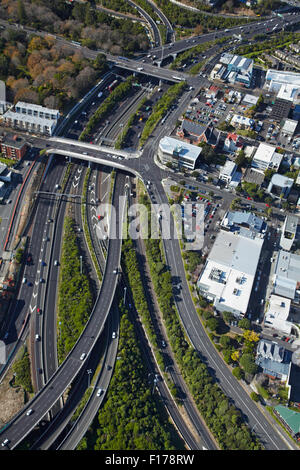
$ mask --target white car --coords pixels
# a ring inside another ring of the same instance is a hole
[[[36,334],[35,336],[35,340],[38,341],[40,340],[40,338],[39,334]]]
[[[112,338],[115,339],[116,337],[116,332],[113,332],[112,334]]]
[[[33,411],[33,409],[29,409],[26,413],[27,416],[31,415]]]
[[[101,396],[101,394],[102,394],[104,390],[101,388],[99,388],[97,392],[97,397]]]
[[[85,358],[86,354],[87,353],[82,353],[80,357],[81,362],[84,358]]]
[[[25,276],[22,280],[22,283],[25,284],[26,284],[27,280]]]

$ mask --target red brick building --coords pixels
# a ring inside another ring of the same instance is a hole
[[[0,146],[3,157],[12,159],[17,160],[21,160],[26,152],[28,148],[28,146],[24,138],[15,134],[14,136],[0,136]]]

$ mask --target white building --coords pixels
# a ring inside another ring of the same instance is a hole
[[[231,125],[235,127],[237,127],[241,129],[252,129],[255,123],[256,122],[252,119],[242,115],[234,114],[230,122]]]
[[[275,266],[274,273],[272,280],[272,285],[273,293],[277,295],[291,299],[292,302],[299,304],[300,302],[300,256],[289,252],[284,250],[280,250],[277,257]]]
[[[59,110],[54,109],[50,109],[42,106],[30,103],[20,101],[15,105],[15,109],[16,113],[18,113],[43,119],[50,120],[58,120],[60,116]]]
[[[227,160],[220,170],[219,179],[224,182],[228,185],[230,185],[232,181],[235,181],[235,176],[237,172],[237,166],[233,161],[229,160]],[[237,184],[239,183],[240,179],[241,178],[237,178]]]
[[[269,91],[274,92],[280,92],[281,96],[285,96],[284,100],[285,99],[292,100],[297,97],[295,95],[299,93],[296,91],[300,89],[300,73],[287,71],[281,71],[273,69],[268,69],[266,76],[265,84]]]
[[[262,234],[257,234],[257,236],[241,236],[232,232],[226,232],[222,230],[218,234],[215,242],[206,262],[203,270],[198,279],[197,285],[201,294],[209,300],[213,301],[214,307],[219,311],[229,311],[238,317],[246,314],[259,259],[264,239]]]
[[[259,97],[254,95],[246,94],[242,100],[242,105],[251,106],[255,106],[257,104]]]
[[[287,84],[282,84],[279,89],[277,96],[278,99],[282,99],[284,100],[293,102],[297,97],[298,96],[299,88],[293,85]],[[276,91],[277,87],[275,85],[272,90],[269,91]]]
[[[166,164],[168,162],[174,163],[179,166],[182,166],[189,169],[195,169],[196,164],[201,154],[202,148],[171,137],[166,136],[161,139],[159,143],[158,150],[158,156],[162,162],[162,163]]]
[[[281,161],[283,157],[281,153],[276,152],[276,148],[270,144],[264,143],[260,143],[254,156],[252,162],[252,167],[264,172],[265,170],[269,169],[273,169],[277,171],[280,165]]]
[[[289,178],[281,174],[276,173],[272,175],[272,176],[267,189],[267,192],[275,196],[276,197],[281,197],[285,199],[287,199],[288,196],[291,190],[294,183],[294,179],[293,178]]]
[[[290,310],[291,304],[291,300],[277,295],[272,294],[270,297],[267,310],[265,313],[264,322],[264,326],[272,328],[278,330],[284,334],[291,335],[292,323],[288,321]]]
[[[284,134],[287,136],[293,136],[296,130],[298,123],[298,121],[290,119],[285,119],[284,124],[281,130],[283,134]]]
[[[298,217],[293,215],[287,215],[284,224],[282,228],[282,232],[280,240],[280,247],[285,250],[290,251],[295,240],[297,230],[298,222]]]
[[[18,102],[15,106],[15,111],[9,110],[3,115],[3,122],[10,127],[28,131],[34,133],[42,134],[52,136],[58,120],[60,116],[59,110],[45,108],[39,105],[23,102]]]

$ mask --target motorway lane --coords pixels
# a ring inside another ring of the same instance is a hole
[[[109,244],[110,248],[108,252],[106,267],[106,272],[95,307],[83,333],[66,359],[42,390],[27,405],[1,432],[1,439],[9,438],[10,443],[7,448],[14,448],[32,429],[45,415],[63,393],[67,387],[74,379],[82,367],[84,367],[89,352],[93,347],[101,332],[112,303],[112,299],[118,280],[118,276],[112,272],[120,265],[121,246],[121,242],[118,237],[109,239]],[[116,187],[114,195],[114,202],[116,210],[123,214],[123,201],[119,198],[124,194],[125,186],[125,175],[118,173],[116,177]],[[119,234],[122,218],[117,217],[116,224],[116,234]],[[34,411],[30,416],[26,416],[26,411],[32,407]],[[80,358],[83,353],[86,354],[82,360]]]
[[[56,415],[47,428],[45,432],[39,441],[35,443],[34,447],[45,450],[49,448],[63,431],[75,410],[86,388],[86,381],[83,377],[80,381],[80,373],[74,382],[78,385],[73,384],[72,391],[59,415]],[[101,194],[97,192],[101,190],[104,185],[104,198],[108,196],[108,186],[110,181],[109,174],[104,173],[103,183],[101,184],[100,177],[103,172],[103,168],[92,171],[89,181],[91,189],[88,194],[92,199]],[[85,168],[82,161],[80,165],[75,165],[77,171],[73,173],[72,183],[73,193],[76,189],[77,194],[82,194],[82,189],[85,173]],[[102,335],[92,352],[87,365],[87,369],[96,369],[99,361],[99,349],[101,346]],[[85,262],[85,267],[89,273],[89,277],[93,280],[95,291],[99,291],[99,282],[91,260],[87,259]],[[81,212],[81,206],[78,202],[74,208],[74,216],[78,227],[82,227]],[[88,250],[82,230],[78,235],[80,242],[84,247],[84,252],[88,254]],[[57,254],[53,253],[51,266],[53,266],[53,259],[59,259],[59,245]],[[92,212],[96,208],[94,200],[91,206],[88,206]],[[107,323],[110,325],[112,320],[110,312]],[[103,335],[107,335],[107,328],[105,328]],[[109,362],[113,364],[114,362],[110,357]],[[56,315],[51,312],[50,318]],[[55,267],[54,272],[59,268]],[[118,325],[114,325],[116,330]],[[81,375],[85,376],[85,371]],[[111,333],[109,333],[109,338],[111,337]],[[96,401],[99,402],[98,396]],[[102,252],[99,254],[102,256]]]
[[[194,431],[198,434],[199,440],[197,448],[205,447],[206,449],[213,450],[217,449],[215,444],[207,430],[197,409],[193,402],[190,401],[190,397],[187,391],[187,387],[181,375],[176,363],[173,364],[172,354],[168,350],[168,344],[164,350],[164,355],[169,356],[171,365],[167,366],[168,372],[170,373],[173,382],[181,392],[185,395],[181,400],[181,405],[184,409],[194,427]],[[141,274],[144,287],[145,295],[155,332],[158,338],[166,338],[159,316],[159,307],[154,293],[151,293],[151,280],[150,273],[145,263],[147,263],[145,249],[140,238],[139,237],[136,241],[135,247],[139,261]],[[180,425],[183,429],[185,425],[184,421]],[[166,391],[162,392],[166,395]]]
[[[173,277],[179,279],[181,284],[181,300],[175,302],[185,329],[195,349],[200,352],[202,356],[214,371],[217,380],[222,389],[227,396],[232,398],[236,406],[247,416],[249,427],[253,429],[260,440],[268,450],[281,450],[288,449],[288,447],[267,420],[250,398],[246,392],[233,376],[219,355],[203,329],[201,322],[196,312],[185,277],[185,273],[178,241],[174,238],[169,240],[164,240],[165,255]],[[158,182],[153,183],[158,201],[162,203],[168,202],[162,185]],[[171,234],[174,233],[174,224],[172,218],[171,223]]]
[[[75,450],[81,439],[83,438],[92,422],[96,416],[107,394],[112,376],[115,362],[117,357],[119,332],[119,311],[115,300],[114,302],[107,320],[108,327],[107,340],[107,346],[100,372],[95,382],[93,391],[84,409],[60,445],[55,447],[56,450]],[[103,391],[99,398],[97,394],[100,387]],[[112,339],[112,332],[116,332],[116,338]]]
[[[128,3],[139,12],[141,16],[145,18],[145,19],[148,23],[149,24],[153,34],[154,44],[157,46],[161,45],[162,43],[161,37],[159,29],[157,25],[150,15],[141,7],[137,4],[130,0],[127,0]]]
[[[42,201],[37,207],[34,221],[38,222],[34,226],[32,232],[29,232],[30,239],[29,250],[32,256],[32,264],[26,264],[21,279],[21,281],[24,276],[31,285],[21,283],[20,289],[16,299],[13,301],[9,316],[10,320],[8,326],[8,336],[5,340],[6,344],[6,356],[9,361],[3,367],[1,371],[1,375],[7,368],[13,356],[20,345],[18,339],[21,333],[23,334],[22,328],[24,328],[26,317],[35,316],[36,304],[34,295],[36,295],[36,290],[35,282],[39,279],[37,271],[39,266],[39,259],[41,252],[44,225],[42,221],[42,213],[46,215],[49,208],[49,204],[45,205]],[[61,171],[61,161],[49,168],[46,180],[43,183],[41,189],[47,189],[54,186]]]

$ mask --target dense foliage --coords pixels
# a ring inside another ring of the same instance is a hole
[[[33,391],[31,379],[30,358],[28,352],[26,348],[24,348],[21,357],[17,359],[14,363],[12,368],[15,375],[15,379],[14,383],[15,385],[23,387],[23,389],[29,393]]]
[[[138,22],[134,23],[128,19],[117,19],[94,7],[92,2],[70,2],[62,0],[14,0],[2,0],[0,7],[0,17],[4,19],[9,19],[13,21],[17,21],[24,25],[64,36],[75,41],[82,40],[84,45],[97,49],[102,49],[117,54],[122,54],[145,50],[149,47],[147,36],[143,25]]]
[[[173,436],[173,428],[169,423],[167,417],[159,404],[151,393],[152,385],[148,381],[148,374],[143,362],[139,345],[133,325],[129,318],[126,310],[121,308],[120,332],[118,350],[118,359],[115,365],[115,369],[110,383],[108,396],[98,415],[97,433],[98,437],[94,447],[95,450],[170,450],[178,448],[178,443],[175,448]],[[79,448],[84,449],[87,443],[86,438]]]
[[[208,15],[201,12],[197,12],[182,8],[168,0],[157,0],[157,5],[163,12],[171,22],[172,24],[182,26],[188,28],[194,28],[200,25],[204,33],[210,30],[227,28],[246,23],[252,21],[245,18],[231,17],[232,18],[214,15]]]
[[[161,240],[155,239],[146,239],[145,243],[148,263],[150,267],[151,277],[160,308],[163,314],[165,325],[167,329],[169,341],[175,355],[178,364],[200,412],[222,449],[232,450],[261,449],[260,443],[250,431],[244,422],[241,413],[230,401],[225,395],[209,373],[207,366],[202,361],[198,352],[187,343],[184,332],[175,307],[173,294],[171,273],[167,268],[162,250]],[[144,194],[139,201],[150,208],[150,201]]]
[[[59,329],[58,340],[58,354],[60,362],[66,356],[73,347],[85,326],[93,306],[93,297],[91,292],[88,278],[84,272],[81,273],[80,258],[80,253],[77,241],[75,223],[71,217],[65,218],[60,272],[58,292],[58,315]]]
[[[94,61],[84,58],[82,53],[62,44],[58,44],[53,36],[48,35],[43,38],[35,35],[28,36],[23,32],[8,28],[0,32],[0,78],[6,81],[7,98],[9,102],[25,101],[50,107],[62,109],[74,100],[82,96],[106,70],[106,61],[98,58]]]

